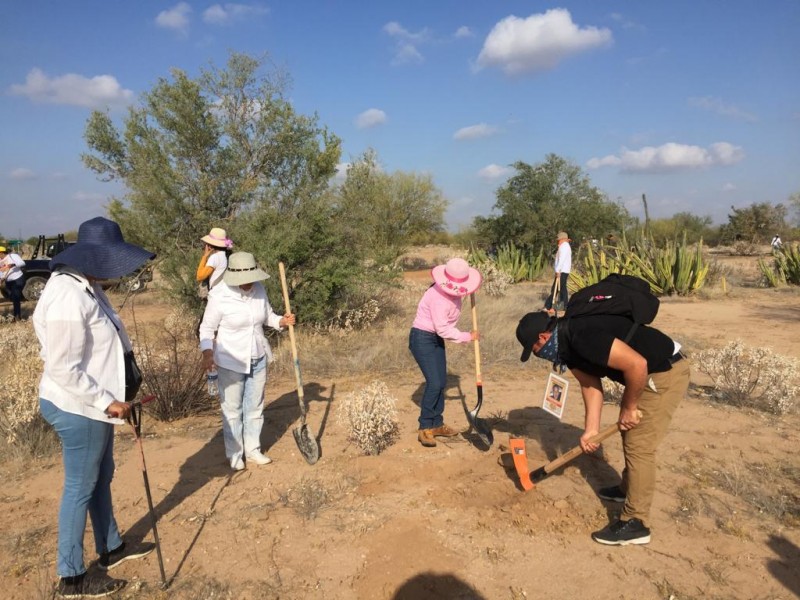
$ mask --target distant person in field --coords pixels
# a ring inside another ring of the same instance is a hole
[[[777,252],[781,250],[782,248],[782,242],[780,237],[779,234],[775,234],[771,242],[771,245],[773,252]]]
[[[656,480],[656,449],[666,434],[674,412],[688,389],[690,373],[688,361],[683,360],[679,344],[657,329],[643,324],[633,328],[633,320],[627,316],[605,314],[589,315],[568,319],[557,319],[542,311],[527,313],[519,322],[516,335],[523,348],[521,362],[527,361],[532,353],[539,358],[567,366],[579,383],[585,406],[585,429],[579,443],[585,453],[595,452],[600,445],[589,441],[599,432],[604,398],[601,378],[606,377],[625,385],[617,423],[621,432],[625,464],[620,485],[599,489],[598,496],[605,500],[624,503],[621,516],[601,530],[592,533],[592,539],[599,543],[610,545],[645,544],[650,542],[649,516]],[[628,344],[623,340],[631,334]]]
[[[478,331],[462,332],[456,326],[462,313],[462,299],[478,289],[482,281],[481,273],[470,266],[463,258],[453,258],[445,264],[433,268],[431,272],[433,283],[424,294],[418,305],[417,311],[409,336],[409,348],[425,379],[425,385],[420,405],[418,440],[424,447],[436,447],[436,437],[452,437],[460,433],[443,423],[444,405],[444,395],[447,379],[445,341],[468,343],[478,338]]]
[[[4,283],[7,291],[12,302],[13,320],[21,320],[21,302],[23,298],[23,290],[25,286],[25,278],[21,269],[25,266],[25,262],[18,254],[8,251],[6,247],[0,245],[0,282]]]
[[[567,286],[572,263],[572,253],[569,239],[567,233],[563,231],[558,231],[556,239],[558,246],[554,263],[554,280],[549,294],[546,300],[544,308],[550,316],[556,316],[556,308],[560,305],[562,311],[566,309],[568,298],[568,291]],[[557,282],[559,286],[559,293],[557,301],[557,306],[553,306],[554,296]]]

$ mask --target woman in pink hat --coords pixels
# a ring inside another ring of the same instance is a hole
[[[421,370],[426,382],[420,407],[418,439],[423,446],[436,447],[436,437],[452,437],[459,433],[443,423],[444,397],[447,375],[445,340],[457,343],[467,343],[478,338],[478,331],[463,332],[455,327],[461,315],[463,298],[477,290],[482,280],[482,275],[462,258],[453,258],[445,264],[433,268],[431,272],[433,283],[424,294],[418,305],[417,312],[409,336],[409,348]]]
[[[197,270],[196,277],[197,281],[208,288],[208,294],[212,291],[217,284],[221,281],[227,266],[227,260],[234,242],[227,238],[226,230],[219,228],[212,228],[209,234],[200,239],[204,244],[204,252]]]

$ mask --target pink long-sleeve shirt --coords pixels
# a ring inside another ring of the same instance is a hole
[[[456,326],[461,314],[462,298],[449,295],[440,290],[437,285],[432,285],[424,294],[418,305],[416,316],[412,326],[421,330],[437,334],[444,339],[459,343],[466,343],[471,341],[471,332],[461,332]]]

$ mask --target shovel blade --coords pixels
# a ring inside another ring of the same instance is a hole
[[[478,418],[477,413],[477,409],[476,409],[467,413],[469,423],[473,430],[487,447],[491,447],[494,439],[492,431],[485,420]]]
[[[529,474],[525,444],[524,440],[519,438],[510,438],[509,443],[515,469],[519,479],[520,484],[524,491],[528,491],[534,487],[534,485]]]
[[[306,424],[303,424],[293,430],[293,434],[299,450],[307,462],[312,465],[318,461],[319,457],[319,447],[317,441],[309,432]]]

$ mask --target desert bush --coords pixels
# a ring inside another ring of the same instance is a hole
[[[800,245],[796,243],[784,246],[781,250],[774,253],[774,259],[771,266],[762,257],[758,261],[758,266],[765,284],[769,287],[777,287],[789,284],[796,285],[800,285]]]
[[[487,261],[481,263],[476,267],[480,272],[483,278],[481,290],[490,296],[504,296],[509,288],[514,282],[512,277],[505,272],[499,269],[493,261]]]
[[[751,241],[739,240],[734,242],[731,248],[731,254],[739,256],[752,256],[759,253],[759,249],[758,245]]]
[[[38,386],[42,370],[42,362],[39,356],[39,345],[31,320],[14,323],[3,323],[0,327],[0,356],[3,356],[3,382],[0,386],[0,448],[4,457],[19,456],[43,456],[55,452],[59,446],[56,434],[40,415],[38,403]]]
[[[208,412],[216,407],[216,399],[209,398],[205,386],[205,373],[201,365],[201,357],[196,336],[196,319],[190,312],[176,310],[167,317],[162,326],[156,332],[141,331],[135,326],[136,335],[134,348],[143,376],[143,391],[156,397],[146,407],[147,412],[159,421],[169,421]]]
[[[372,381],[367,387],[347,395],[340,406],[338,415],[341,422],[346,425],[348,433],[348,439],[356,444],[365,455],[377,455],[393,443],[399,431],[396,412],[396,399],[389,394],[386,383],[378,381]]]
[[[697,368],[712,378],[715,397],[721,402],[739,407],[748,407],[779,415],[793,411],[796,407],[796,396],[800,388],[797,384],[799,371],[797,359],[777,354],[767,348],[748,348],[740,340],[736,340],[719,349],[710,349],[699,352],[696,357]]]

